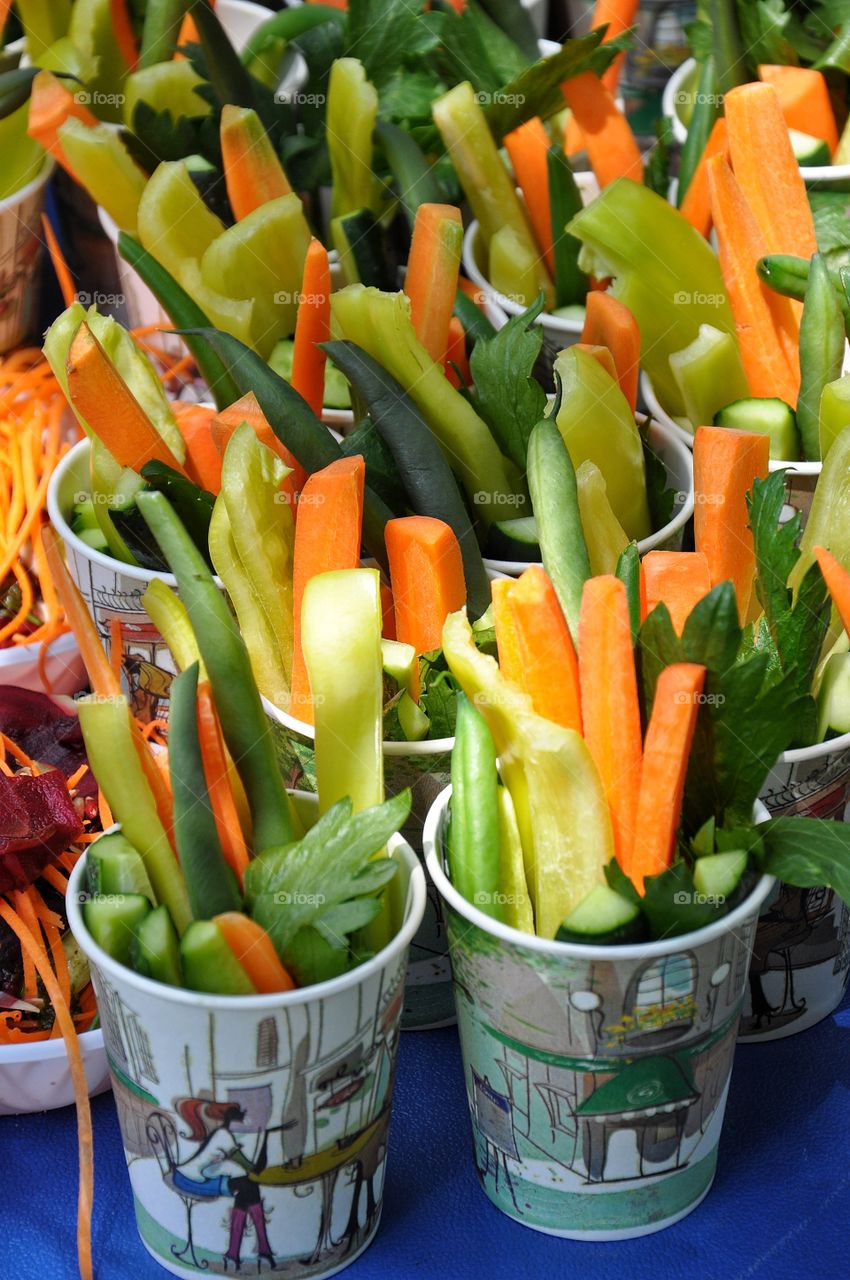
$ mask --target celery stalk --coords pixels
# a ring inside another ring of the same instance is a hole
[[[336,60],[332,65],[328,85],[326,132],[332,172],[332,194],[331,217],[336,218],[363,207],[378,212],[377,187],[372,165],[373,135],[377,119],[378,101],[377,91],[367,78],[362,63],[354,58],[347,57]]]
[[[448,616],[443,631],[443,650],[452,673],[487,720],[496,744],[501,774],[513,800],[523,853],[524,866],[538,935],[553,939],[562,921],[597,884],[605,884],[604,868],[614,855],[613,836],[607,802],[596,767],[581,735],[534,714],[530,699],[503,677],[494,659],[478,650],[464,610]]]
[[[681,395],[685,414],[693,431],[698,425],[712,425],[716,412],[737,400],[748,398],[750,393],[736,338],[730,333],[702,323],[696,337],[689,345],[669,357],[670,368]]]
[[[382,737],[383,679],[382,673],[380,575],[376,569],[366,568],[328,572],[316,576],[307,583],[302,603],[301,640],[313,698],[317,787],[321,814],[342,798],[351,797],[354,813],[384,801]]]
[[[410,316],[410,302],[404,293],[390,294],[360,285],[353,285],[332,294],[331,303],[334,332],[355,343],[380,363],[398,382],[416,404],[462,482],[477,516],[488,523],[504,518],[507,507],[513,515],[523,515],[526,502],[525,488],[516,469],[503,457],[487,426],[468,402],[448,381],[441,366],[435,364],[416,336]]]
[[[608,500],[605,481],[598,467],[587,458],[576,470],[577,493],[580,515],[592,575],[616,574],[619,557],[629,544],[629,540],[614,513]]]
[[[185,670],[195,662],[199,662],[199,681],[205,680],[207,676],[187,610],[175,592],[159,578],[154,577],[140,599],[151,620],[165,641],[180,671]]]
[[[186,883],[156,809],[154,798],[143,772],[132,736],[129,706],[124,698],[89,695],[78,700],[77,708],[91,768],[123,833],[141,856],[159,904],[167,906],[177,931],[182,933],[192,919]]]
[[[227,511],[231,537],[245,577],[272,638],[281,683],[273,690],[261,690],[279,706],[288,707],[294,637],[293,626],[293,584],[294,522],[290,506],[281,493],[281,484],[290,471],[260,440],[248,423],[242,423],[230,438],[223,461],[221,496]]]
[[[432,114],[480,228],[488,253],[492,239],[500,229],[506,226],[513,229],[522,245],[524,258],[536,261],[537,292],[543,289],[547,309],[554,307],[554,286],[536,244],[526,215],[470,83],[464,82],[455,86],[432,105]]]

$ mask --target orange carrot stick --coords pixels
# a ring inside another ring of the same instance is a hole
[[[712,585],[708,560],[703,552],[683,552],[654,550],[647,553],[643,558],[642,564],[644,575],[647,611],[651,612],[662,601],[669,611],[675,631],[681,636],[686,621],[696,604],[710,592]]]
[[[242,422],[247,422],[255,432],[259,440],[277,455],[291,471],[281,490],[289,495],[293,504],[293,515],[297,510],[295,504],[297,495],[303,488],[307,478],[307,473],[298,461],[278,438],[265,417],[253,392],[248,392],[232,405],[217,414],[211,425],[213,438],[222,457],[232,434]]]
[[[241,885],[249,857],[230,784],[230,774],[211,688],[208,680],[198,682],[197,702],[198,732],[204,771],[209,796],[224,857],[236,875]]]
[[[28,122],[28,134],[35,139],[73,176],[72,171],[59,142],[58,131],[68,118],[73,117],[90,127],[98,123],[95,117],[67,85],[50,71],[42,70],[34,77],[31,91]]]
[[[523,688],[523,672],[515,620],[510,601],[511,594],[516,585],[516,578],[493,579],[491,585],[493,618],[496,637],[499,667],[503,674],[520,688]]]
[[[227,105],[222,108],[220,135],[224,173],[228,199],[235,218],[238,222],[270,200],[289,194],[292,189],[263,124],[253,109]]]
[[[217,412],[209,406],[178,403],[174,405],[175,418],[186,448],[185,468],[189,478],[203,489],[217,496],[221,487],[221,477],[222,457],[212,432],[212,424]]]
[[[69,396],[74,406],[120,465],[140,471],[147,462],[155,460],[165,463],[182,474],[184,470],[139,404],[87,324],[82,322],[72,342],[66,362]]]
[[[445,371],[449,381],[457,388],[464,386],[468,387],[472,385],[472,378],[466,348],[466,336],[460,319],[453,315],[449,321]]]
[[[463,234],[463,229],[460,211],[455,206],[425,202],[417,209],[404,286],[405,292],[410,300],[411,319],[417,336],[435,363],[444,364],[447,355],[449,328],[457,292]]]
[[[767,245],[743,192],[724,157],[715,155],[707,163],[707,176],[713,223],[717,232],[721,268],[733,314],[743,363],[752,396],[777,397],[796,405],[800,376],[789,364],[781,331],[794,327],[795,321],[788,299],[773,293],[769,296],[756,275],[756,261],[768,252]]]
[[[213,917],[213,921],[218,927],[228,946],[243,967],[258,993],[275,993],[294,989],[295,984],[280,960],[270,937],[258,923],[240,912],[226,912]]]
[[[296,528],[293,561],[294,640],[290,707],[292,715],[308,723],[313,723],[310,685],[301,645],[301,608],[306,585],[312,577],[325,572],[358,567],[360,560],[365,472],[365,462],[361,455],[336,460],[309,477],[302,491]]]
[[[518,579],[508,597],[508,603],[513,619],[521,666],[521,686],[531,698],[535,711],[540,715],[566,728],[582,733],[581,702],[578,661],[567,623],[551,581],[541,565],[531,565]]]
[[[192,13],[187,11],[182,20],[176,43],[175,52],[173,56],[175,60],[184,59],[186,55],[180,52],[180,48],[190,44],[201,44],[200,35]],[[207,0],[211,7],[215,6],[216,0]]]
[[[813,549],[813,553],[819,565],[833,603],[846,631],[850,634],[850,574],[828,549],[816,545]]]
[[[659,676],[644,748],[633,855],[628,874],[639,892],[644,893],[644,878],[662,873],[673,861],[691,745],[695,728],[705,676],[705,666],[680,662],[665,668]]]
[[[388,521],[384,531],[395,607],[397,637],[400,641],[413,645],[417,655],[440,649],[443,624],[448,614],[459,610],[466,602],[466,590],[460,546],[452,529],[441,520],[424,516],[409,516]]]
[[[746,504],[746,493],[751,492],[755,477],[767,478],[769,456],[769,437],[765,434],[740,431],[729,428],[700,426],[694,438],[694,480],[696,500],[694,519],[695,546],[707,559],[712,586],[730,579],[735,587],[740,619],[743,625],[751,618],[755,559],[754,543]]]
[[[629,308],[606,291],[593,290],[587,295],[585,321],[582,333],[582,343],[597,345],[607,348],[611,352],[616,371],[615,376],[633,411],[636,409],[640,358],[640,331],[636,320]]]
[[[639,701],[626,586],[613,575],[601,575],[586,581],[583,591],[579,622],[579,675],[584,736],[601,778],[611,814],[617,860],[627,874],[631,860],[640,785],[642,750]]]
[[[596,0],[591,25],[592,30],[607,24],[607,29],[603,44],[623,34],[635,25],[639,6],[639,0]],[[604,74],[603,81],[612,94],[616,92],[625,56],[621,54]]]
[[[324,403],[324,384],[326,356],[319,344],[328,342],[330,334],[330,306],[331,280],[327,249],[314,237],[310,243],[305,259],[301,294],[296,318],[291,383],[293,387],[308,403],[316,415],[321,416]]]
[[[694,171],[680,208],[682,214],[707,240],[711,232],[712,219],[707,170],[708,161],[715,155],[720,155],[728,159],[729,150],[727,124],[724,117],[719,117],[714,123],[701,157]]]
[[[541,119],[535,116],[504,136],[503,143],[508,153],[517,183],[521,189],[538,247],[544,255],[550,274],[555,270],[549,189],[548,164],[548,151],[551,144],[549,136]]]
[[[590,162],[599,184],[603,188],[616,178],[624,176],[641,182],[643,178],[643,163],[640,150],[627,119],[617,106],[611,93],[595,73],[588,70],[562,83],[562,92],[582,133]]]
[[[833,154],[838,146],[839,135],[826,78],[821,72],[809,67],[765,64],[758,67],[760,80],[775,87],[784,118],[789,128],[823,140]]]
[[[58,281],[63,298],[66,307],[70,307],[76,299],[76,289],[72,275],[62,252],[47,213],[42,213],[42,226],[52,265]]]
[[[596,360],[609,375],[613,381],[617,381],[617,372],[612,351],[606,346],[593,344],[586,342],[572,344],[575,350],[584,352]]]
[[[127,8],[127,0],[110,0],[110,12],[111,24],[116,43],[129,70],[134,71],[138,63],[139,53],[134,32]]]
[[[39,531],[49,569],[70,625],[77,640],[92,690],[102,697],[121,696],[120,684],[108,660],[93,620],[65,564],[60,547],[58,533],[50,526],[45,526]]]

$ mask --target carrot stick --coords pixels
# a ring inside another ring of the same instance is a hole
[[[382,582],[380,587],[382,614],[382,638],[396,640],[394,607],[392,593],[390,587]]]
[[[712,585],[708,560],[703,552],[683,552],[654,550],[647,553],[642,560],[646,595],[646,608],[649,613],[662,601],[668,609],[675,631],[681,636],[686,621],[696,604],[710,592]]]
[[[68,118],[73,117],[90,127],[97,125],[96,118],[64,82],[48,70],[40,70],[33,80],[30,99],[28,122],[28,135],[38,141],[73,177],[72,171],[59,141],[58,131]]]
[[[581,702],[578,661],[569,630],[552,583],[542,566],[532,564],[517,580],[507,599],[512,614],[521,667],[521,686],[531,698],[535,711],[540,715],[566,728],[582,733]]]
[[[293,575],[294,640],[290,708],[294,716],[308,723],[313,722],[310,685],[301,645],[301,609],[305,588],[311,578],[324,572],[358,567],[360,561],[365,473],[365,462],[361,455],[336,460],[308,478],[302,491],[294,544]]]
[[[221,114],[220,137],[225,180],[228,198],[235,220],[240,221],[270,200],[290,194],[292,189],[259,116],[254,109],[225,105]]]
[[[783,115],[789,129],[793,129],[825,141],[833,154],[838,146],[839,135],[826,78],[821,72],[809,67],[764,64],[758,67],[760,80],[775,87]]]
[[[328,254],[321,242],[312,238],[305,259],[301,295],[298,306],[294,342],[291,384],[307,402],[317,416],[321,416],[324,404],[324,386],[326,355],[319,344],[328,342],[330,334],[330,305],[331,283]]]
[[[602,189],[616,178],[626,176],[639,182],[643,181],[643,163],[640,150],[626,117],[618,108],[610,91],[594,72],[586,71],[563,82],[561,87],[565,98],[582,133],[590,164]]]
[[[134,32],[127,8],[127,0],[110,0],[110,17],[113,34],[121,55],[131,72],[135,70],[138,62],[139,52]]]
[[[516,585],[516,578],[493,579],[491,585],[493,617],[497,646],[499,667],[505,677],[521,688],[523,687],[523,672],[515,620],[510,601],[511,594]]]
[[[69,1068],[75,1094],[80,1168],[77,1223],[78,1263],[82,1280],[93,1280],[91,1246],[91,1217],[93,1198],[93,1144],[90,1105],[85,1070],[74,1023],[43,946],[7,903],[0,897],[0,916],[16,935],[21,945],[22,951],[32,959],[50,999],[65,1042]]]
[[[723,156],[714,156],[707,163],[707,176],[713,223],[718,237],[720,265],[734,317],[741,354],[751,394],[757,397],[777,397],[796,405],[799,386],[799,372],[789,364],[781,332],[794,328],[796,322],[788,299],[766,291],[757,277],[755,268],[758,260],[768,252],[767,244],[741,188]]]
[[[120,618],[115,616],[110,619],[110,652],[109,656],[110,664],[117,680],[120,685],[123,653],[123,639]]]
[[[10,12],[13,0],[0,0],[0,35],[2,35]]]
[[[47,562],[70,625],[75,635],[92,689],[102,697],[116,697],[121,695],[120,684],[108,660],[92,617],[62,558],[58,535],[52,527],[47,526],[41,529],[40,534]]]
[[[819,565],[828,590],[845,630],[850,634],[850,574],[828,549],[816,545],[813,549],[813,553]]]
[[[694,519],[695,550],[704,554],[708,563],[711,586],[730,579],[734,586],[742,625],[751,619],[751,611],[754,606],[753,583],[756,565],[753,539],[746,503],[746,493],[751,492],[755,477],[766,478],[768,473],[769,438],[766,434],[746,432],[729,428],[700,426],[696,431],[694,441],[694,480],[696,500]]]
[[[586,742],[599,772],[611,814],[617,860],[627,874],[631,860],[640,785],[642,751],[640,713],[627,593],[624,583],[612,575],[601,575],[586,581],[583,591],[579,622],[579,673],[582,720]]]
[[[603,40],[603,44],[623,34],[635,25],[639,6],[639,0],[596,0],[591,25],[592,30],[607,24],[607,30]],[[612,94],[616,92],[625,56],[621,54],[603,76],[603,81]]]
[[[217,495],[221,487],[222,457],[212,431],[212,423],[216,415],[215,410],[207,406],[178,403],[174,404],[175,418],[186,448],[185,469],[190,479],[204,490]]]
[[[681,663],[670,665],[662,671],[657,682],[654,702],[645,740],[633,856],[628,873],[639,893],[645,892],[644,878],[662,873],[673,862],[689,757],[705,676],[705,667],[697,664]]]
[[[242,422],[246,422],[252,427],[261,443],[272,450],[291,471],[280,490],[289,495],[293,506],[293,515],[297,510],[296,503],[297,495],[303,488],[307,478],[307,473],[297,460],[275,434],[263,413],[253,392],[248,392],[232,405],[218,412],[211,425],[213,438],[222,457],[232,434]]]
[[[637,321],[629,308],[606,291],[592,290],[587,294],[585,320],[582,335],[582,343],[606,347],[611,353],[616,371],[615,376],[633,411],[636,409],[640,358],[640,331]]]
[[[725,95],[724,106],[732,168],[766,241],[769,253],[789,254],[810,258],[817,250],[813,217],[806,193],[805,184],[795,157],[776,89],[770,84],[752,83],[733,88]]]
[[[718,117],[713,126],[701,157],[694,171],[680,208],[682,214],[707,240],[711,232],[712,219],[707,170],[708,161],[717,154],[728,159],[729,150],[727,124],[724,117]]]
[[[417,210],[411,244],[404,289],[410,301],[411,320],[417,335],[433,360],[441,364],[446,362],[449,328],[457,292],[463,235],[463,229],[460,211],[455,206],[424,202]]]
[[[201,44],[200,36],[192,12],[188,12],[184,15],[177,38],[175,52],[173,56],[174,60],[180,60],[185,59],[185,54],[179,52],[180,48],[189,44]],[[207,0],[211,7],[215,7],[215,0]]]
[[[147,462],[155,460],[165,463],[182,474],[184,470],[135,398],[87,324],[82,322],[71,344],[66,363],[69,397],[74,406],[120,465],[140,471]]]
[[[221,913],[213,918],[228,946],[245,970],[258,993],[271,993],[292,990],[296,985],[280,960],[270,937],[258,923],[240,912]]]
[[[612,380],[617,381],[617,371],[612,353],[608,346],[593,344],[586,342],[571,344],[576,351],[582,351],[596,360],[611,378]]]
[[[453,315],[449,321],[445,371],[449,381],[457,388],[472,386],[472,378],[466,348],[466,336],[460,319]]]
[[[76,300],[76,289],[71,272],[63,255],[51,223],[46,213],[42,213],[42,225],[47,246],[52,265],[58,281],[63,298],[66,307],[70,307]]]
[[[441,520],[425,516],[409,516],[387,521],[385,536],[393,592],[398,640],[412,645],[418,655],[440,649],[443,624],[448,614],[459,610],[466,603],[466,590],[460,546],[452,529]]]
[[[503,143],[508,153],[517,183],[521,189],[538,247],[544,255],[549,272],[554,273],[553,231],[551,222],[548,169],[548,152],[551,142],[541,118],[535,116],[504,136]]]
[[[230,774],[209,680],[201,680],[197,690],[197,707],[199,738],[204,771],[209,796],[224,857],[236,875],[241,885],[249,857],[230,783]]]

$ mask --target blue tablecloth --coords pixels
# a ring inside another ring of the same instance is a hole
[[[779,1043],[738,1048],[715,1184],[705,1202],[680,1224],[645,1239],[615,1244],[584,1244],[550,1238],[513,1223],[497,1211],[479,1189],[471,1157],[470,1134],[455,1030],[402,1035],[383,1220],[375,1243],[345,1274],[353,1280],[447,1280],[523,1280],[527,1277],[574,1277],[589,1280],[837,1280],[848,1275],[850,1252],[850,999],[841,1011],[812,1030]],[[25,1280],[74,1280],[76,1275],[74,1230],[77,1174],[74,1111],[0,1119],[0,1276]],[[109,1094],[94,1100],[96,1175],[94,1242],[97,1280],[161,1280],[166,1274],[145,1253],[136,1237],[130,1193],[112,1099]]]

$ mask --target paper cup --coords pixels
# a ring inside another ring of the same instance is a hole
[[[778,883],[762,910],[757,931],[739,1039],[749,1042],[781,1039],[812,1027],[833,1012],[843,999],[850,976],[850,909],[828,888],[802,889]],[[760,797],[773,816],[799,815],[845,821],[850,800],[850,733],[827,742],[783,753],[766,782]]]
[[[429,883],[424,916],[411,945],[401,1026],[406,1030],[425,1030],[452,1024],[455,1020],[445,926],[440,897]],[[450,780],[451,753],[454,743],[454,737],[414,743],[386,741],[383,745],[386,795],[392,796],[409,786],[412,792],[412,811],[402,834],[418,854],[422,848],[422,830],[425,818],[434,800]],[[270,723],[279,765],[288,786],[316,791],[313,727],[282,711],[264,697],[263,706]]]
[[[685,528],[693,515],[694,499],[693,465],[691,452],[681,441],[676,433],[666,426],[651,420],[648,429],[650,443],[667,468],[668,484],[676,490],[674,514],[670,521],[659,530],[637,543],[641,555],[651,550],[676,550],[681,549]],[[518,576],[534,562],[514,561],[486,558],[485,563],[488,569],[512,576]],[[643,415],[635,415],[642,426],[646,421]]]
[[[687,127],[693,95],[697,92],[699,71],[695,59],[689,58],[679,66],[666,85],[662,97],[662,111],[664,116],[671,121],[674,141],[681,146],[687,138]],[[824,166],[800,166],[800,171],[807,188],[817,190],[850,191],[850,164],[832,164]]]
[[[122,639],[122,671],[134,715],[143,722],[168,717],[171,681],[177,670],[168,647],[148,616],[140,599],[153,579],[159,578],[176,590],[176,580],[172,574],[155,572],[122,563],[91,548],[73,533],[69,523],[77,494],[90,495],[90,442],[84,439],[68,452],[54,471],[48,490],[47,504],[51,522],[63,540],[68,568],[82,595],[107,650],[111,649],[111,623],[116,618],[120,624]]]
[[[425,907],[424,874],[409,846],[396,835],[389,844],[404,879],[406,902],[403,925],[391,943],[359,968],[331,981],[286,993],[240,997],[211,995],[166,986],[142,977],[115,962],[97,946],[84,924],[80,900],[85,884],[85,857],[77,864],[69,885],[69,922],[91,965],[142,1244],[163,1268],[183,1278],[234,1270],[257,1276],[265,1266],[293,1278],[329,1276],[352,1262],[371,1242],[379,1223],[407,950]]]
[[[42,240],[41,216],[45,205],[46,186],[53,169],[53,162],[46,158],[38,176],[17,192],[0,201],[0,261],[2,268],[0,275],[0,354],[5,354],[19,345],[31,332],[36,321],[39,294],[38,285]]]
[[[790,509],[785,515],[789,519],[795,509],[800,512],[804,525],[809,513],[816,485],[822,469],[822,461],[790,461],[770,460],[769,471],[786,470],[786,501]],[[641,371],[641,395],[653,419],[662,424],[691,449],[693,448],[693,433],[684,426],[682,421],[672,418],[659,402],[652,383],[646,372]]]
[[[699,1204],[712,1183],[757,914],[774,881],[762,876],[744,902],[716,924],[678,938],[633,946],[599,947],[551,942],[496,923],[460,896],[444,872],[443,851],[449,791],[439,796],[425,823],[426,868],[444,900],[477,1172],[484,1192],[508,1217],[547,1234],[582,1240],[614,1240],[646,1235],[678,1221]]]

